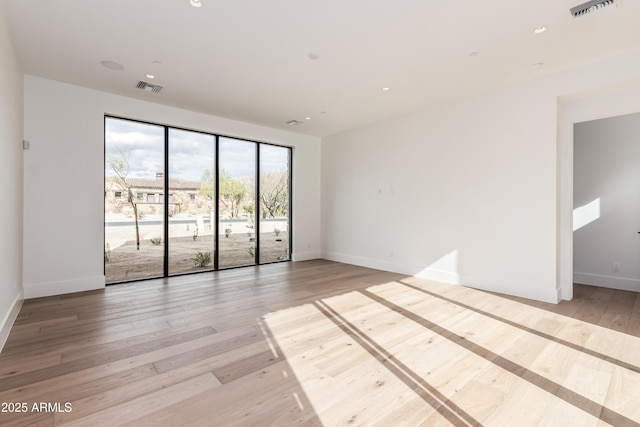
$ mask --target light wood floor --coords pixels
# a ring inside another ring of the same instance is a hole
[[[321,260],[278,264],[114,286],[105,290],[25,301],[0,358],[0,400],[5,410],[16,409],[8,404],[26,403],[27,413],[0,413],[0,425],[49,426],[179,426],[323,425],[436,426],[640,426],[640,298],[634,293],[575,285],[575,299],[555,306],[353,266]]]

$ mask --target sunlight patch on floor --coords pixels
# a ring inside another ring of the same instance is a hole
[[[640,419],[640,410],[631,404],[625,392],[640,382],[640,361],[637,356],[621,358],[621,346],[639,348],[640,339],[569,318],[556,322],[560,315],[473,289],[410,278],[406,282],[391,282],[322,299],[316,302],[272,313],[265,317],[265,322],[279,349],[284,355],[319,419],[326,425],[360,424],[401,425],[425,423],[431,425],[452,423],[466,425],[559,425],[602,425],[601,414],[610,423]]]

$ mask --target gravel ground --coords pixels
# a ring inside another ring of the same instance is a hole
[[[135,229],[131,227],[107,227],[106,240],[108,244],[108,261],[105,262],[106,278],[107,283],[153,277],[162,276],[164,244],[156,245],[150,240],[163,234],[161,226],[145,226],[143,223],[140,227],[141,242],[139,251],[136,249],[135,236]],[[213,256],[214,246],[213,235],[211,231],[200,232],[195,240],[193,236],[195,225],[188,228],[183,225],[170,229],[171,238],[169,242],[169,274],[209,270],[213,269]],[[221,233],[219,240],[220,246],[219,267],[222,268],[253,264],[255,259],[251,252],[256,243],[252,240],[245,225],[236,223],[232,225],[233,231],[228,237]],[[272,227],[261,227],[261,239],[260,262],[273,262],[288,258],[288,233],[282,230],[277,237]],[[211,263],[203,267],[196,265],[195,260],[198,253],[211,253]]]

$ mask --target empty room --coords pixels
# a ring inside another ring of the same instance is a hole
[[[640,25],[640,3],[634,0],[554,1],[356,1],[100,0],[6,0],[0,3],[0,312],[0,426],[342,426],[640,426]]]

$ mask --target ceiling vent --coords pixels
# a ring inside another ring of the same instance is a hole
[[[139,81],[136,86],[139,89],[146,91],[155,93],[159,93],[163,88],[163,86],[157,85],[142,81]]]
[[[297,126],[304,123],[305,122],[301,121],[293,119],[294,120],[287,121],[286,124],[292,126]]]
[[[577,6],[571,8],[570,11],[574,18],[579,18],[600,10],[614,6],[616,6],[616,0],[591,0]]]

